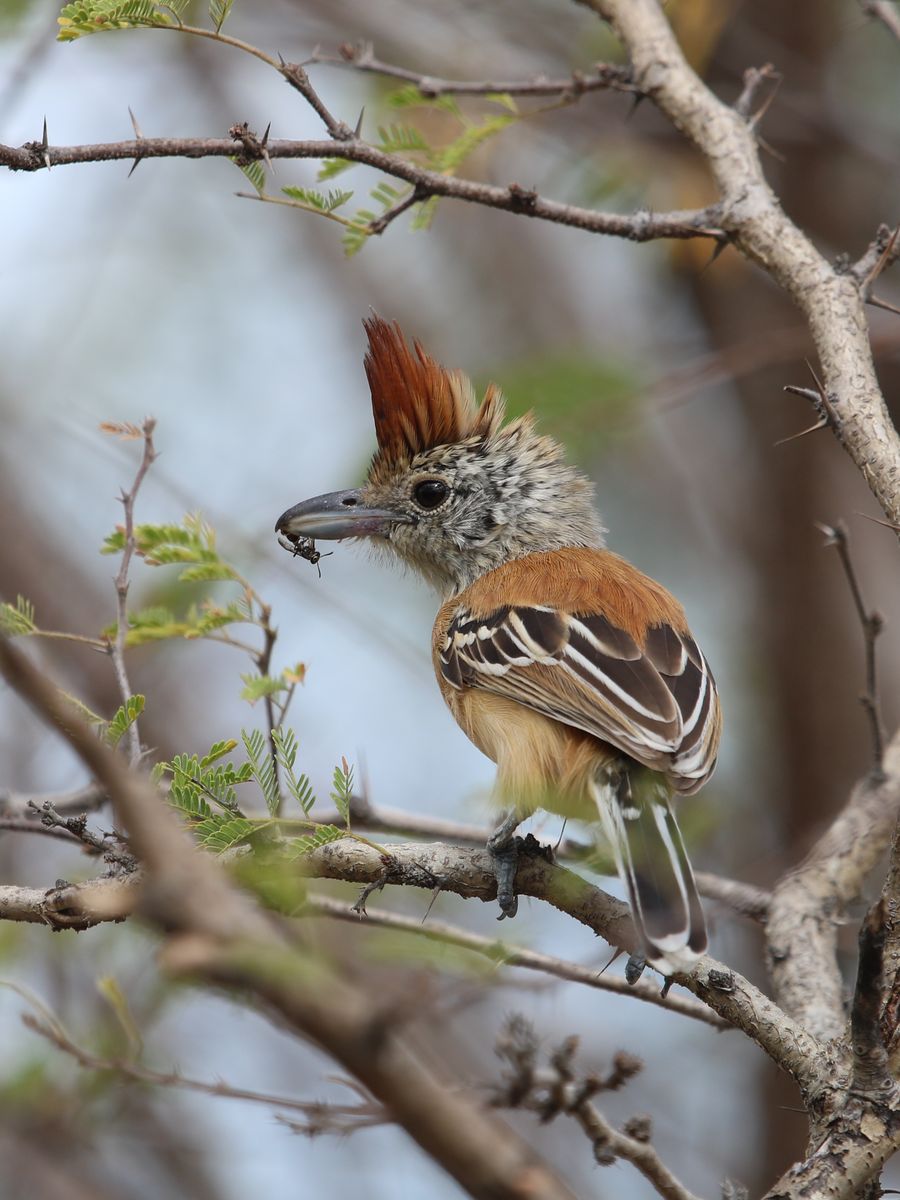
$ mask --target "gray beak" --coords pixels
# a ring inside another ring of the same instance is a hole
[[[387,510],[369,507],[362,500],[361,489],[352,489],[318,496],[295,505],[280,516],[275,527],[276,532],[283,534],[290,542],[300,538],[331,540],[385,534],[390,525],[398,522],[409,523],[410,517]]]

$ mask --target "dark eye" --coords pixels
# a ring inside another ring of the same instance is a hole
[[[448,495],[450,489],[442,480],[423,480],[416,484],[413,490],[413,498],[418,505],[425,509],[434,509],[443,502]]]

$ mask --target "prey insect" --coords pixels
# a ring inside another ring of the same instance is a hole
[[[293,557],[300,557],[316,566],[319,578],[323,576],[319,565],[321,558],[329,556],[332,552],[325,552],[324,554],[317,549],[314,539],[300,535],[291,536],[281,533],[278,537],[279,544],[291,553]]]

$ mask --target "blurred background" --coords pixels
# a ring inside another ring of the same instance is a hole
[[[292,711],[303,766],[323,795],[341,754],[357,762],[374,803],[482,821],[494,768],[465,739],[442,705],[427,654],[436,600],[421,584],[342,546],[316,570],[276,547],[274,518],[300,498],[358,483],[373,447],[360,320],[372,309],[397,320],[446,364],[501,383],[517,410],[533,406],[594,479],[611,544],[680,597],[718,678],[727,722],[717,777],[683,812],[696,865],[766,885],[804,852],[872,758],[862,708],[863,642],[837,558],[813,523],[846,520],[865,597],[889,620],[878,650],[887,728],[900,716],[900,561],[891,532],[862,518],[880,515],[853,466],[827,431],[778,445],[816,420],[805,401],[781,389],[810,383],[811,344],[799,315],[761,274],[728,251],[711,264],[708,242],[633,245],[447,201],[426,233],[401,220],[348,261],[333,223],[233,196],[247,184],[226,160],[80,166],[0,177],[4,234],[0,273],[0,599],[30,598],[41,626],[94,635],[114,620],[113,562],[97,548],[121,516],[116,494],[134,475],[137,447],[101,435],[99,422],[157,416],[159,457],[140,497],[138,519],[159,522],[198,510],[217,527],[220,551],[248,573],[280,625],[275,667],[303,660],[308,672]],[[84,1072],[18,1024],[24,1001],[0,988],[0,1196],[36,1200],[181,1197],[233,1200],[263,1189],[269,1200],[325,1195],[458,1197],[459,1190],[394,1129],[306,1141],[277,1121],[270,1107],[138,1087]],[[443,1017],[424,1033],[475,1084],[497,1076],[490,1050],[506,1013],[526,1012],[549,1045],[577,1032],[584,1066],[602,1068],[619,1047],[640,1052],[645,1072],[603,1107],[614,1120],[648,1111],[662,1157],[693,1191],[714,1196],[724,1175],[759,1190],[803,1150],[805,1128],[791,1084],[737,1033],[719,1034],[657,1009],[567,985],[480,973],[457,955],[426,966],[416,946],[340,926],[329,943],[393,989],[427,985]],[[900,47],[849,0],[682,0],[667,6],[691,61],[726,102],[738,97],[745,68],[772,62],[784,79],[762,125],[766,170],[785,206],[828,257],[861,255],[881,221],[897,222]],[[45,115],[52,145],[130,139],[129,105],[147,136],[222,136],[237,121],[279,137],[321,136],[316,117],[272,71],[233,50],[154,31],[106,34],[67,46],[54,42],[56,4],[0,4],[0,141],[15,145],[39,138]],[[32,987],[80,1042],[114,1054],[117,1036],[95,980],[114,975],[142,1028],[147,1062],[210,1080],[308,1098],[348,1099],[328,1061],[222,997],[159,985],[151,937],[132,924],[56,936],[38,927],[0,926],[0,976]],[[618,54],[605,27],[574,3],[267,0],[237,6],[227,30],[289,60],[371,39],[380,58],[433,75],[469,79],[562,76]],[[689,208],[715,198],[702,162],[651,109],[612,92],[521,121],[474,155],[462,173],[609,210]],[[263,719],[238,697],[247,663],[229,648],[193,642],[147,647],[131,654],[131,683],[148,698],[141,734],[161,757],[205,748]],[[79,766],[0,688],[0,787],[39,792],[83,783]],[[600,1173],[573,1130],[519,1122],[583,1195],[609,1188],[624,1200],[652,1194],[625,1164]],[[34,886],[89,876],[95,865],[50,839],[0,834],[0,880]],[[332,111],[352,125],[365,107],[365,134],[398,116],[387,105],[396,83],[320,65],[312,77]],[[31,648],[66,687],[109,716],[119,704],[108,659],[91,651],[46,641]],[[583,930],[532,902],[502,932],[513,940],[590,965],[607,955]],[[753,928],[710,904],[714,952],[763,985],[759,937]],[[900,318],[871,309],[872,337],[888,403],[900,385]],[[493,933],[493,907],[441,897],[436,914]],[[135,565],[134,607],[158,598],[166,572]],[[315,185],[317,164],[281,162],[271,187]],[[453,135],[446,113],[410,113],[437,143]],[[378,902],[422,916],[429,897],[394,892]],[[363,200],[378,176],[357,167],[339,179]],[[885,280],[880,294],[898,303],[898,283]],[[498,109],[473,101],[472,117]]]

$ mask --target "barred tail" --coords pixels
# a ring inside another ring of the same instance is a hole
[[[693,874],[670,803],[670,791],[664,776],[636,764],[619,763],[601,769],[596,780],[596,797],[604,829],[614,853],[619,874],[626,888],[633,916],[648,961],[659,968],[673,967],[701,954],[708,948],[706,925]]]

